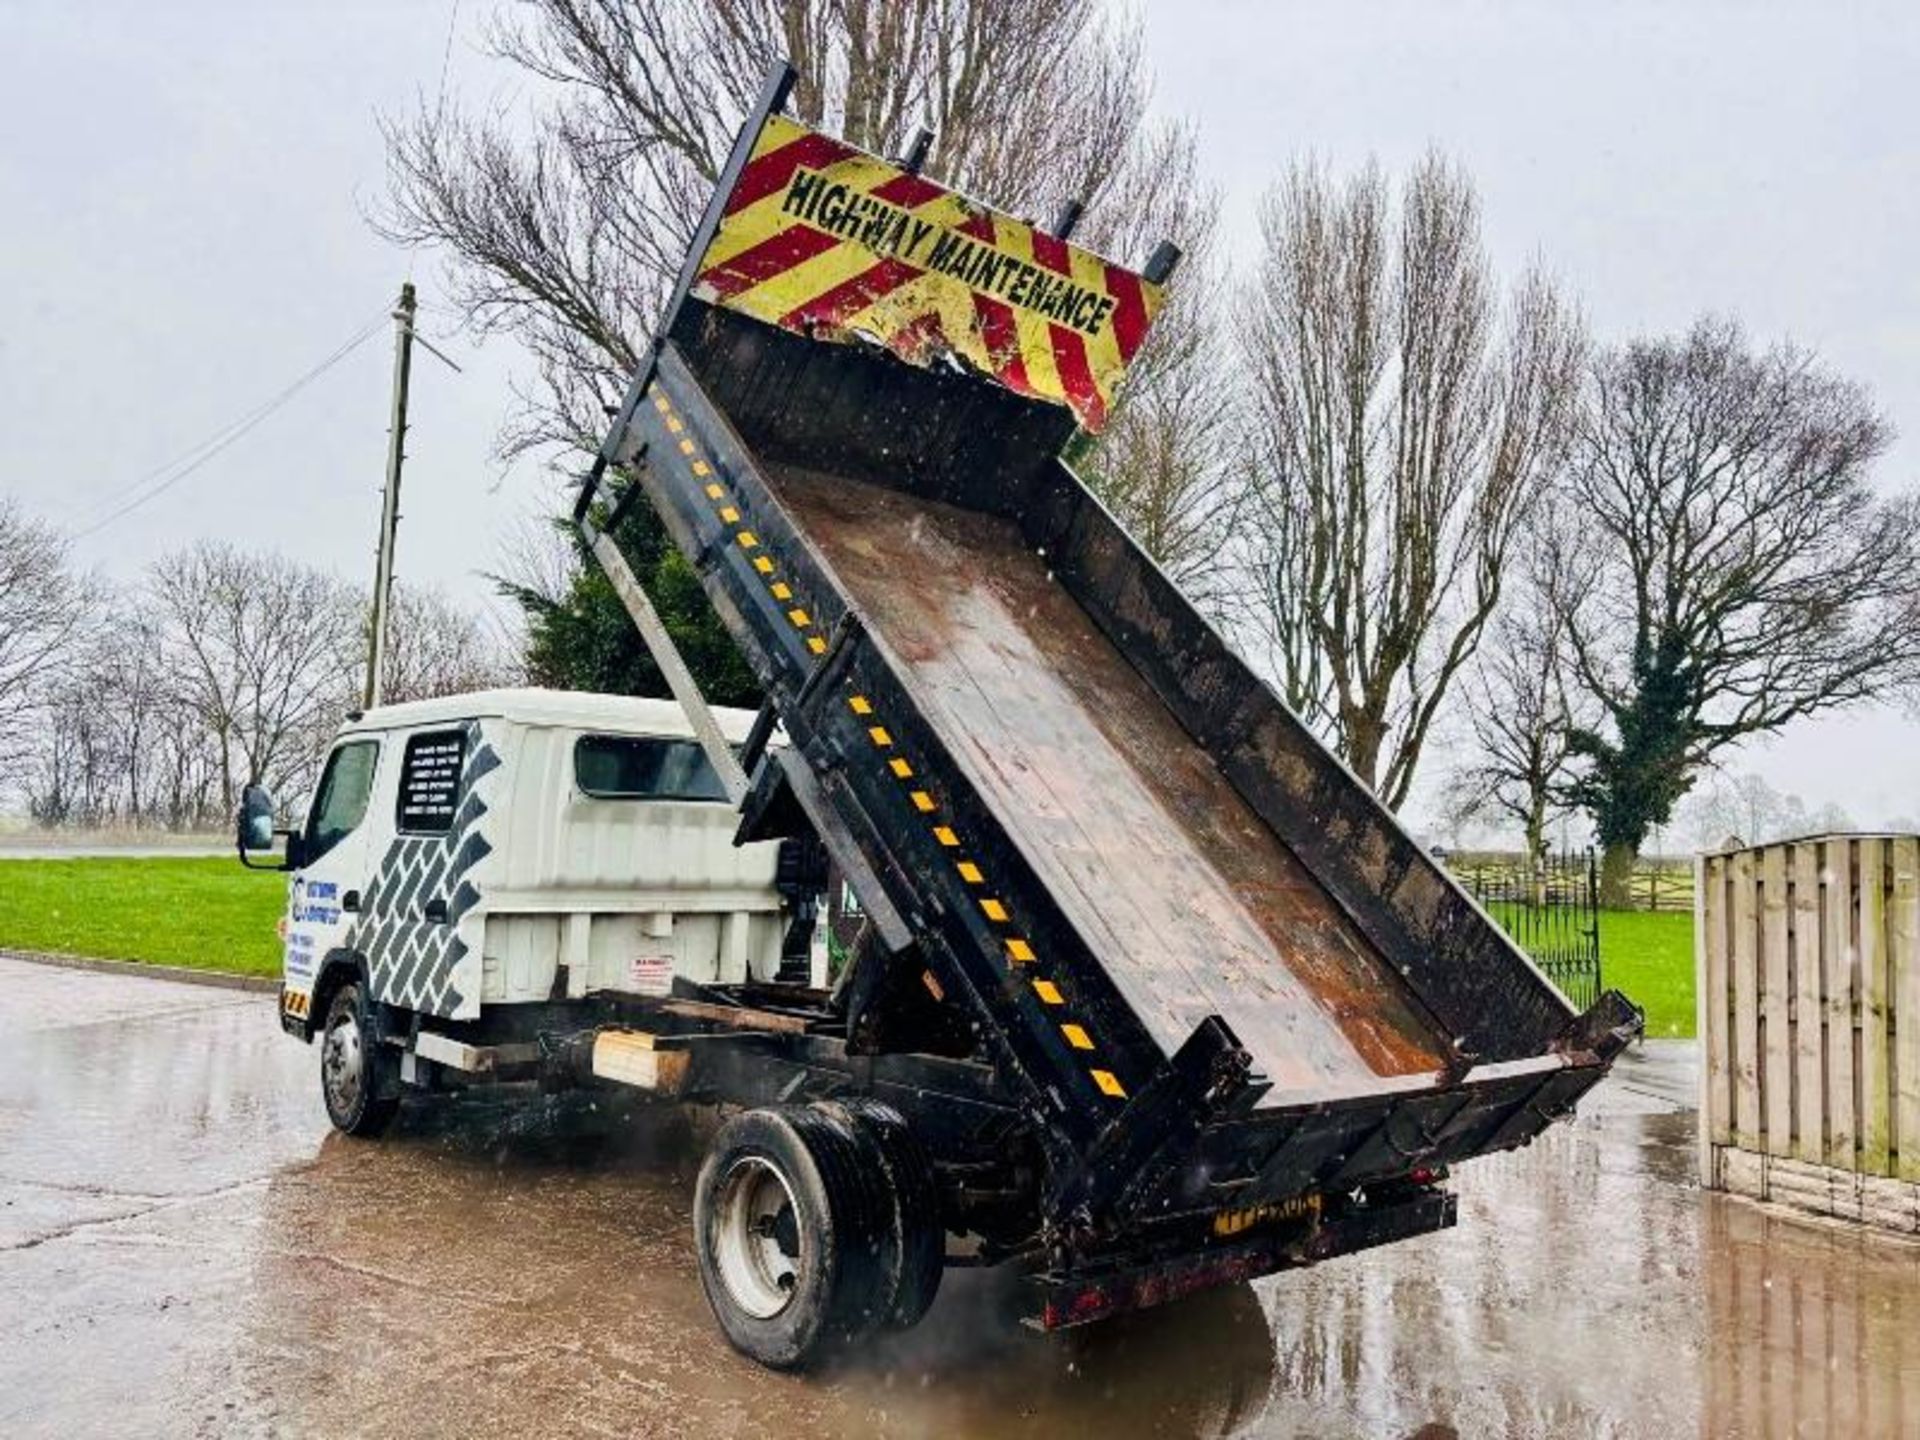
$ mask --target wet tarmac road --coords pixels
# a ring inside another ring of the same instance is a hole
[[[677,1126],[471,1101],[407,1121],[398,1136],[370,1145],[330,1135],[317,1100],[314,1052],[278,1035],[268,998],[0,960],[0,1434],[686,1434],[1528,1436],[1913,1434],[1920,1429],[1920,1246],[1788,1217],[1692,1189],[1691,1079],[1678,1049],[1625,1062],[1582,1117],[1522,1152],[1464,1168],[1459,1229],[1078,1333],[1045,1338],[1020,1329],[1017,1287],[995,1275],[954,1272],[924,1326],[820,1377],[771,1376],[730,1353],[708,1319],[689,1250],[687,1208],[698,1151]]]

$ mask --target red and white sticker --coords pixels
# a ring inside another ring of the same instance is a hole
[[[673,957],[669,954],[641,954],[630,959],[629,974],[630,986],[637,993],[649,996],[666,996],[670,994],[674,970]]]

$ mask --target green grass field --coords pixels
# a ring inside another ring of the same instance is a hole
[[[286,876],[277,873],[248,871],[227,857],[130,857],[75,859],[0,859],[0,946],[271,976],[280,972],[280,946],[274,927],[285,906]],[[1691,914],[1606,911],[1600,916],[1603,979],[1647,1010],[1647,1035],[1658,1038],[1691,1037],[1696,1027]]]
[[[1600,918],[1602,984],[1621,991],[1646,1011],[1646,1033],[1649,1038],[1693,1037],[1696,1027],[1693,917],[1691,913],[1620,911],[1602,911]]]
[[[1603,910],[1599,916],[1602,984],[1621,991],[1646,1011],[1646,1035],[1651,1038],[1685,1038],[1696,1032],[1692,913]],[[1504,924],[1506,906],[1497,901],[1486,907],[1495,920]]]
[[[282,953],[275,926],[286,906],[287,876],[279,873],[249,871],[231,857],[118,857],[70,859],[0,859],[0,946],[268,976],[279,974]]]

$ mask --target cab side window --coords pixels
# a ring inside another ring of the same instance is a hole
[[[587,796],[600,799],[701,801],[727,801],[727,789],[697,741],[685,739],[586,735],[575,741],[574,760],[576,786]]]
[[[367,811],[377,765],[379,746],[375,740],[352,740],[337,746],[328,759],[308,820],[303,859],[308,866],[326,854],[360,825]]]

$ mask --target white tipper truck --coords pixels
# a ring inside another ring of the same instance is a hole
[[[509,690],[374,710],[343,730],[287,861],[293,872],[282,1024],[319,1044],[328,1109],[343,1130],[369,1134],[390,1118],[403,1088],[489,1080],[601,1086],[731,1109],[710,1143],[693,1199],[694,1240],[704,1291],[729,1342],[763,1363],[789,1368],[925,1313],[947,1264],[1024,1266],[1042,1328],[1070,1326],[1454,1225],[1451,1163],[1529,1142],[1596,1085],[1641,1023],[1635,1006],[1611,991],[1579,1011],[1219,636],[1081,482],[1066,458],[1107,420],[1178,257],[1165,245],[1136,272],[1070,243],[1077,206],[1043,229],[921,176],[918,146],[899,164],[865,153],[782,113],[796,74],[770,71],[695,234],[679,282],[575,503],[574,523],[635,620],[678,703]],[[624,516],[647,504],[703,586],[766,698],[754,716],[707,707],[616,544]],[[862,927],[827,985],[814,923],[830,872],[857,898]],[[250,792],[241,815],[242,856],[272,847],[272,797]]]

